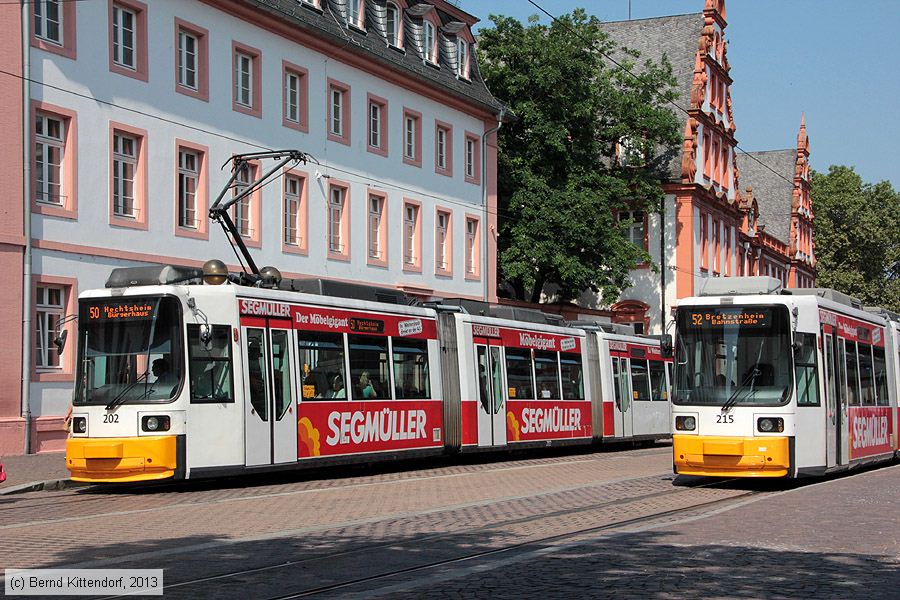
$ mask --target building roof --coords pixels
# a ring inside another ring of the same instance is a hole
[[[641,65],[647,60],[659,63],[665,55],[672,65],[673,73],[677,81],[676,89],[678,96],[674,102],[685,111],[671,107],[680,124],[680,131],[684,131],[684,126],[688,116],[686,112],[690,107],[691,94],[696,56],[704,24],[704,17],[702,13],[689,14],[604,23],[603,28],[615,44],[640,52],[640,56],[636,62],[635,71],[641,73]],[[669,172],[673,180],[681,180],[681,146],[669,162]],[[623,57],[620,52],[613,57],[619,62]]]
[[[758,225],[765,225],[765,232],[786,244],[790,244],[791,217],[794,185],[794,178],[797,156],[797,149],[778,150],[746,153],[738,153],[737,158],[737,165],[740,172],[740,184],[743,190],[752,187],[752,195],[757,201],[759,208]]]
[[[304,32],[317,36],[342,48],[359,54],[399,73],[424,82],[488,112],[499,113],[503,105],[488,91],[472,53],[470,80],[458,78],[455,71],[455,33],[468,28],[469,24],[460,22],[458,17],[464,17],[471,23],[477,22],[476,18],[464,13],[457,8],[439,1],[433,3],[441,24],[439,31],[439,68],[426,64],[419,52],[416,41],[420,38],[421,25],[411,13],[424,12],[432,5],[421,0],[409,0],[404,22],[405,50],[389,47],[382,33],[383,25],[378,22],[377,11],[370,8],[372,3],[366,2],[366,31],[346,25],[346,2],[339,0],[320,0],[321,8],[293,0],[239,0],[254,10],[264,11]]]

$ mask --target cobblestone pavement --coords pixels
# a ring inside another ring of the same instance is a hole
[[[7,567],[165,568],[166,597],[269,598],[322,588],[319,597],[517,597],[640,597],[644,598],[727,597],[897,597],[900,526],[896,517],[900,496],[900,469],[892,467],[783,491],[771,482],[719,482],[684,478],[672,481],[670,447],[583,454],[529,455],[525,459],[453,464],[339,476],[255,480],[249,485],[224,482],[137,491],[100,490],[31,493],[0,499],[0,565]]]

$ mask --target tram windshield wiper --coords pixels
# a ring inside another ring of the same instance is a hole
[[[150,369],[144,372],[119,392],[114,399],[109,402],[106,406],[106,411],[126,402],[128,393],[139,384],[147,379],[150,373]]]

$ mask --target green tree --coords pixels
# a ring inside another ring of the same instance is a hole
[[[663,195],[660,183],[680,140],[678,121],[667,103],[676,97],[671,64],[636,63],[638,54],[618,49],[616,61],[640,72],[640,80],[604,58],[617,50],[602,29],[600,21],[580,9],[548,25],[539,24],[534,16],[526,26],[512,18],[491,15],[494,27],[482,31],[478,44],[481,70],[492,93],[512,110],[517,119],[501,129],[498,135],[499,201],[499,278],[513,289],[517,298],[537,302],[551,285],[557,300],[569,301],[588,289],[598,292],[605,303],[613,302],[629,283],[628,271],[638,263],[652,260],[643,250],[627,240],[627,223],[615,223],[615,210],[658,210]],[[628,161],[615,160],[623,140],[628,150]]]
[[[900,196],[886,180],[876,184],[864,183],[852,167],[831,166],[827,174],[813,172],[811,194],[815,221],[815,253],[817,260],[817,286],[833,288],[861,299],[864,303],[900,311]]]

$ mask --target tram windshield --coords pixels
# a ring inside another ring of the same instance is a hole
[[[700,307],[680,307],[677,314],[676,375],[675,404],[717,404],[726,408],[735,405],[779,405],[787,402],[792,387],[790,326],[787,306],[704,306]]]
[[[180,305],[177,299],[169,297],[88,299],[80,302],[79,317],[78,359],[75,404],[105,404],[110,408],[119,404],[139,402],[164,402],[174,398],[181,387],[183,376],[183,364],[180,321]]]

